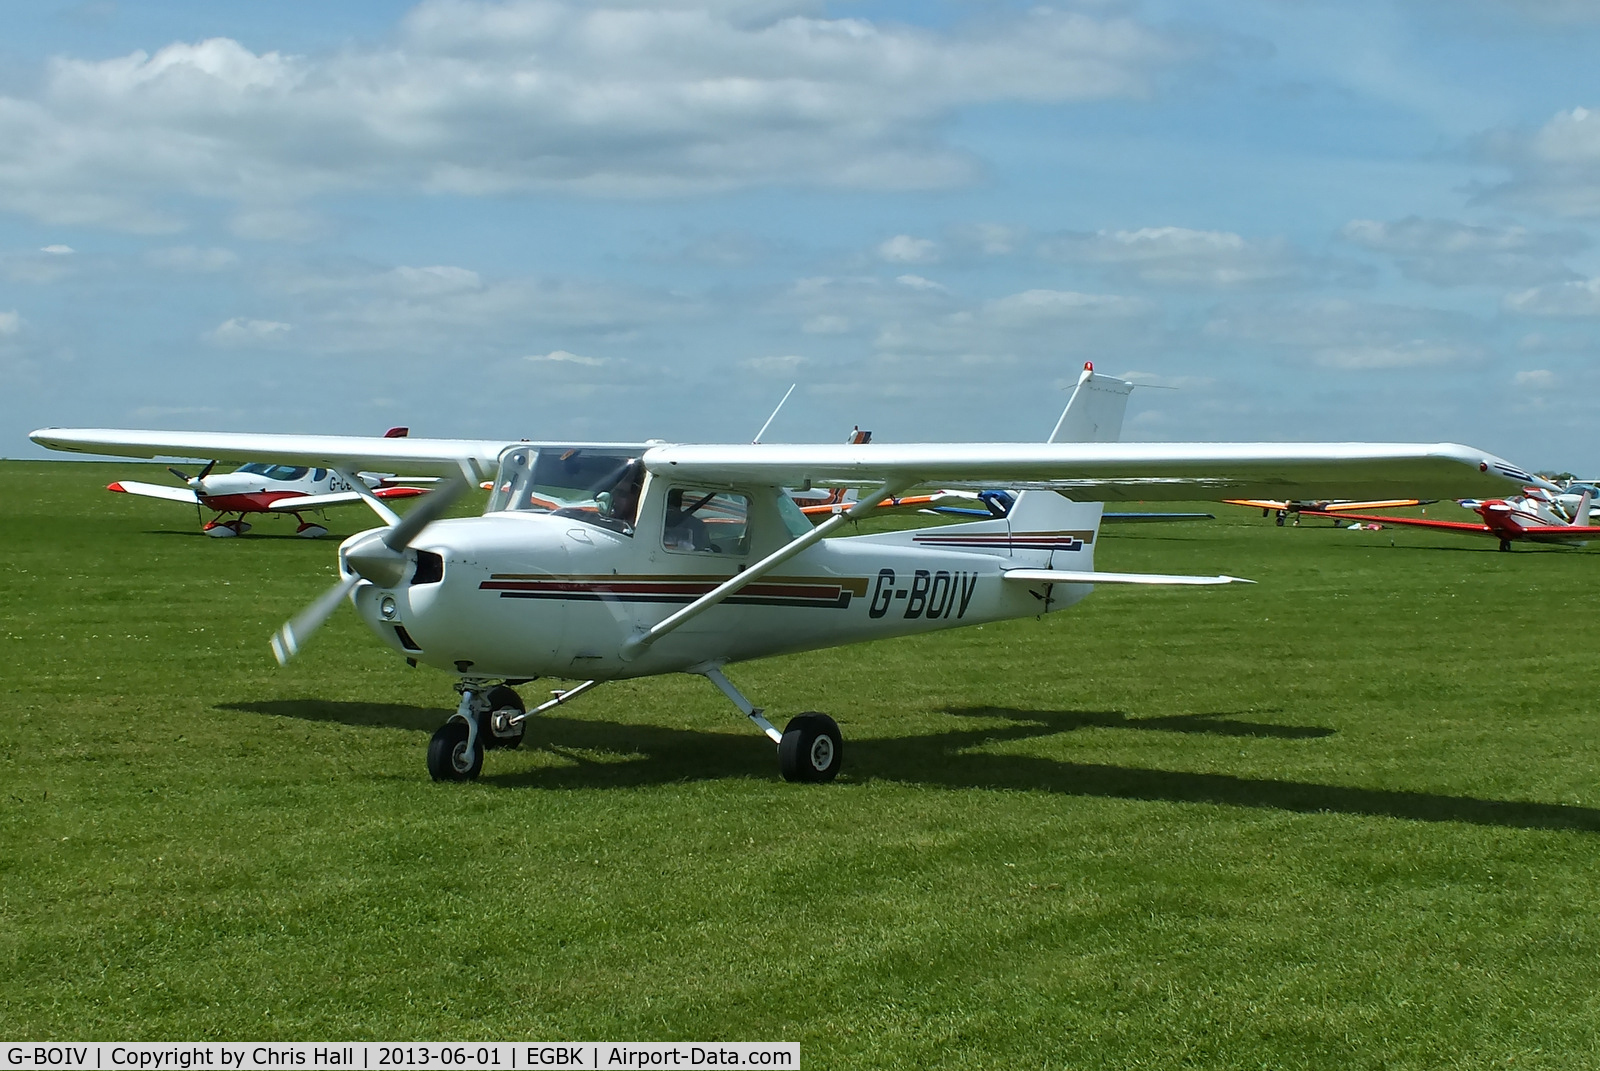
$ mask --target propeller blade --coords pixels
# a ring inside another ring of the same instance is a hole
[[[279,665],[286,665],[298,652],[300,648],[309,638],[336,610],[339,604],[360,581],[359,575],[342,578],[277,631],[271,639],[272,650]]]
[[[167,470],[181,481],[188,485],[191,478],[186,474],[175,467],[168,466]]]
[[[468,482],[458,475],[442,486],[435,488],[386,532],[382,536],[383,543],[393,551],[403,551],[427,525],[438,519],[468,487]]]
[[[218,460],[212,460],[206,464],[198,474],[197,479],[203,481],[213,470],[218,464]]]

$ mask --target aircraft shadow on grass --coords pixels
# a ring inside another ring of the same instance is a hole
[[[977,706],[949,710],[955,717],[1006,720],[1005,724],[921,735],[845,740],[847,781],[881,780],[951,789],[1031,790],[1084,797],[1178,803],[1203,803],[1310,813],[1321,812],[1522,829],[1600,831],[1600,809],[1551,803],[1495,800],[1398,789],[1380,789],[1070,761],[1031,755],[991,754],[973,749],[1089,728],[1101,728],[1294,740],[1329,736],[1333,729],[1233,721],[1226,714],[1195,714],[1131,719],[1121,712],[1020,710]],[[771,746],[754,734],[678,729],[556,716],[530,719],[521,750],[539,750],[566,760],[562,765],[483,775],[480,782],[488,786],[560,789],[635,787],[699,780],[771,777]],[[432,731],[448,713],[438,708],[307,699],[226,704],[219,709],[370,727]]]

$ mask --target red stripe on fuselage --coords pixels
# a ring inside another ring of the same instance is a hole
[[[220,513],[231,513],[266,512],[273,503],[286,499],[307,497],[303,492],[272,491],[260,492],[229,494],[212,496],[207,494],[199,496],[202,505]]]

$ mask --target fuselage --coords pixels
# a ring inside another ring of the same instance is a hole
[[[1491,499],[1476,503],[1473,508],[1493,535],[1505,540],[1522,540],[1553,543],[1567,543],[1588,538],[1592,534],[1587,527],[1579,527],[1569,535],[1547,529],[1571,526],[1566,518],[1555,514],[1542,504],[1524,498],[1514,499]]]
[[[510,511],[435,522],[415,541],[405,580],[390,588],[362,580],[351,599],[370,628],[399,654],[448,671],[479,677],[605,680],[648,675],[1036,614],[1070,605],[1090,593],[1088,584],[1033,586],[1003,579],[1005,568],[1049,566],[1089,569],[1100,506],[1060,502],[1084,517],[1077,530],[1013,535],[1004,519],[905,532],[826,539],[812,546],[630,659],[622,651],[627,641],[811,528],[778,488],[724,489],[700,512],[711,534],[697,541],[679,535],[669,503],[702,493],[652,480],[643,490],[634,524],[599,525],[583,510],[552,512]]]

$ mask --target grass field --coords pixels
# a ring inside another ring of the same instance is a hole
[[[1108,528],[1096,559],[1101,569],[1233,573],[1261,581],[1219,590],[1101,590],[1072,612],[737,667],[729,674],[780,723],[804,708],[833,712],[846,732],[845,774],[828,787],[781,783],[771,746],[699,677],[610,684],[533,724],[520,752],[492,752],[477,784],[430,783],[423,750],[455,700],[444,675],[404,667],[343,610],[290,669],[274,667],[266,637],[332,579],[335,542],[273,537],[204,539],[185,509],[100,490],[129,465],[0,463],[0,1033],[30,1039],[710,1039],[799,1041],[807,1068],[1600,1068],[1600,744],[1596,552],[1545,547],[1498,554],[1493,541],[1406,530],[1279,529],[1252,511],[1217,506],[1218,522]],[[368,524],[347,511],[335,531]]]

